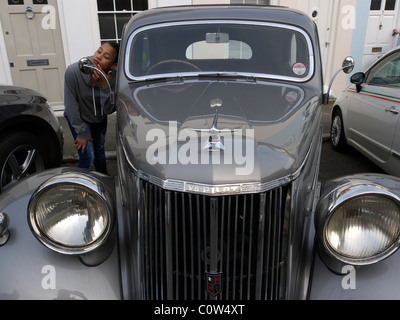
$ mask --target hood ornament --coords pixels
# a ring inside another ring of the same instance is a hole
[[[233,134],[235,130],[225,129],[221,130],[217,128],[218,118],[218,113],[216,110],[216,112],[211,129],[192,129],[199,134],[200,132],[202,136],[208,133],[209,137],[203,147],[203,150],[211,152],[217,152],[224,151],[225,147],[222,141],[221,136],[221,135],[225,134]]]
[[[225,149],[225,147],[222,142],[220,136],[216,136],[216,138],[214,141],[214,136],[210,136],[208,141],[207,141],[203,147],[203,150],[211,152],[217,152],[224,151]]]
[[[221,129],[223,130],[217,128],[218,122],[218,110],[222,105],[222,99],[217,98],[210,101],[210,107],[215,109],[215,114],[214,118],[213,123],[210,129],[188,129],[200,133],[202,137],[207,135],[209,136],[204,145],[203,148],[204,151],[215,152],[225,151],[225,147],[222,141],[221,136],[225,136],[229,134],[231,137],[235,133],[235,129]]]

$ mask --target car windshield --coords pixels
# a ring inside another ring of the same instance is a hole
[[[139,80],[171,76],[207,75],[212,74],[224,75],[241,74],[246,76],[284,79],[298,82],[308,80],[313,74],[314,63],[311,42],[308,36],[302,29],[288,25],[269,23],[214,21],[203,21],[201,22],[163,24],[142,28],[133,33],[129,39],[126,63],[125,67],[128,76],[134,80]]]

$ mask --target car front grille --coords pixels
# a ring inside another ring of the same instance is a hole
[[[288,220],[286,205],[290,188],[286,186],[277,188],[267,192],[242,195],[212,196],[171,191],[165,190],[146,181],[139,180],[140,198],[138,210],[139,233],[140,285],[143,299],[280,299],[285,297]]]

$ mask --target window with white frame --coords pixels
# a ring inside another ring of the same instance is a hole
[[[141,11],[148,9],[148,0],[97,0],[98,13],[100,32],[100,37],[102,42],[107,41],[119,41],[122,35],[123,27],[135,14]]]

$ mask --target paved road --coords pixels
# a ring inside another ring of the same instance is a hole
[[[323,181],[337,177],[356,173],[373,172],[384,173],[381,169],[355,150],[351,149],[345,153],[338,153],[331,148],[329,140],[329,133],[331,109],[332,105],[328,106],[323,106],[323,117],[322,121],[324,129],[324,139],[322,148],[320,168],[320,180]],[[117,173],[117,165],[115,157],[115,122],[116,118],[114,114],[109,117],[109,122],[106,143],[106,150],[108,158],[107,162],[109,174],[115,176]],[[64,129],[65,140],[64,153],[64,161],[63,166],[76,166],[77,155],[73,145],[71,134],[64,118],[59,118],[60,122]]]
[[[383,171],[368,159],[352,148],[345,153],[340,153],[333,150],[328,139],[324,139],[322,147],[320,169],[320,173],[319,175],[320,181],[324,181],[341,176],[353,174],[358,173],[372,172],[381,173],[385,173]]]

